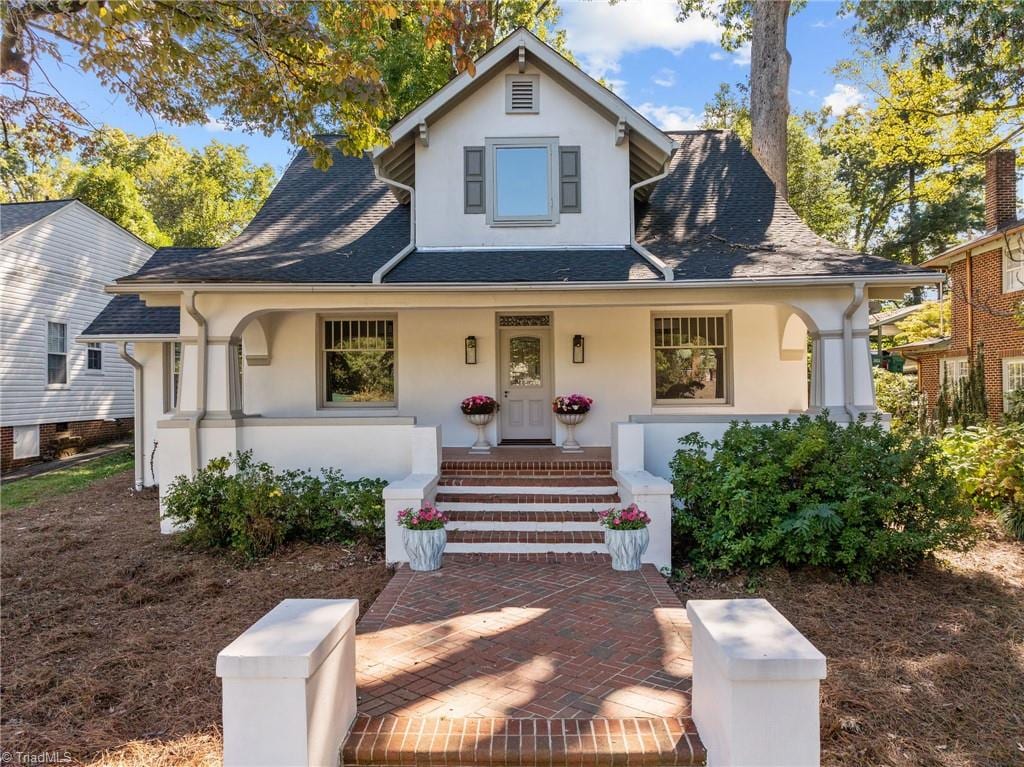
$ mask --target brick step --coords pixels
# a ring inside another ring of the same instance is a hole
[[[449,530],[447,539],[449,545],[461,543],[511,543],[534,544],[597,544],[604,545],[604,538],[603,533],[596,531],[539,531],[493,530],[482,531],[476,530]]]
[[[468,476],[564,476],[609,474],[612,470],[611,460],[518,460],[496,459],[460,460],[449,459],[441,461],[441,474],[456,474]]]
[[[602,510],[620,504],[620,499],[617,493],[598,494],[580,494],[498,493],[492,494],[470,493],[453,493],[443,492],[436,495],[435,502],[438,508],[444,511],[587,511]]]
[[[450,522],[446,527],[451,531],[457,530],[468,531],[528,531],[543,532],[578,531],[603,532],[598,520],[597,513],[593,511],[508,511],[475,510],[471,511],[454,511],[446,512]]]
[[[691,718],[581,719],[422,718],[418,717],[368,716],[359,714],[342,748],[341,761],[343,765],[362,765],[366,767],[446,766],[451,767],[555,767],[589,765],[603,765],[607,767],[635,767],[639,765],[703,765],[706,760],[706,753]]]
[[[537,492],[549,492],[546,488],[569,488],[578,489],[611,488],[605,492],[614,492],[617,487],[616,481],[610,474],[598,475],[546,476],[541,477],[529,476],[503,476],[485,475],[471,476],[456,474],[441,474],[438,484],[442,487],[455,487],[462,488],[464,492],[477,492],[476,488],[494,488],[494,492],[509,492],[503,488],[513,487],[538,488]]]

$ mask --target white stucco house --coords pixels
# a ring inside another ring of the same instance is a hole
[[[76,346],[74,339],[112,299],[103,289],[114,279],[145,264],[155,249],[77,199],[64,199],[0,204],[0,389],[0,469],[6,471],[53,455],[61,449],[72,449],[121,437],[131,432],[133,415],[133,369],[117,355],[114,345],[98,341]]]
[[[530,552],[602,550],[588,510],[636,499],[657,509],[650,559],[668,564],[668,463],[679,437],[694,430],[718,436],[732,419],[769,420],[824,408],[841,421],[875,409],[869,352],[868,299],[901,297],[910,287],[937,282],[935,274],[840,248],[816,236],[795,214],[736,136],[720,131],[665,132],[525,30],[518,30],[479,59],[474,77],[463,72],[391,128],[389,144],[364,157],[335,156],[327,173],[313,168],[309,153],[299,152],[259,213],[235,240],[215,250],[161,249],[139,270],[109,285],[116,297],[80,340],[132,342],[143,413],[137,482],[162,485],[215,457],[246,449],[281,467],[339,466],[348,476],[384,476],[392,509],[434,497],[456,517],[452,550]],[[566,430],[551,414],[551,397],[575,391],[591,396],[595,405],[576,432],[587,453],[575,464],[552,466],[537,446],[549,444],[552,462]],[[474,471],[462,462],[476,434],[458,407],[471,394],[491,394],[502,406],[487,432],[492,445],[532,445],[521,454],[500,447]],[[388,558],[404,559],[397,531],[389,527]],[[808,335],[815,354],[808,374]],[[156,443],[155,476],[148,467]]]

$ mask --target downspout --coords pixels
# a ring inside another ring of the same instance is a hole
[[[135,488],[138,492],[143,489],[145,477],[144,459],[143,410],[143,365],[128,353],[126,341],[122,341],[117,344],[120,358],[130,365],[134,372],[134,411],[133,415],[134,425],[134,465]]]
[[[645,248],[636,240],[635,207],[635,193],[640,188],[657,182],[665,178],[669,172],[670,157],[664,164],[662,173],[640,181],[632,185],[629,190],[629,224],[630,246],[661,273],[666,282],[674,281],[674,270],[663,261]]]
[[[381,284],[387,274],[406,258],[416,248],[416,223],[415,188],[383,176],[380,171],[379,162],[374,159],[373,164],[374,176],[380,181],[408,192],[410,199],[410,243],[398,252],[375,272],[372,277],[372,284]]]
[[[196,309],[196,291],[188,290],[183,294],[185,310],[195,322],[198,330],[197,337],[197,393],[196,410],[190,417],[189,428],[191,463],[194,471],[198,471],[200,467],[200,456],[198,430],[201,422],[205,417],[206,413],[207,393],[207,353],[208,331],[206,318]]]
[[[853,282],[853,299],[844,311],[842,328],[843,336],[844,366],[844,408],[851,421],[857,420],[858,414],[854,405],[855,393],[853,333],[853,316],[863,304],[865,299],[865,285],[863,281]]]

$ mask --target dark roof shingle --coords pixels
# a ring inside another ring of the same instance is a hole
[[[402,260],[385,278],[385,283],[482,283],[537,282],[593,282],[661,279],[661,275],[641,256],[631,248],[612,249],[512,250],[491,250],[415,251]]]
[[[736,135],[727,131],[702,130],[669,133],[680,145],[671,162],[668,176],[658,183],[648,202],[637,205],[637,240],[674,269],[676,280],[819,276],[925,274],[920,269],[842,248],[816,235],[777,192],[769,177]]]
[[[113,336],[120,337],[134,335],[175,335],[179,334],[180,312],[179,307],[148,307],[139,297],[132,295],[116,295],[80,335],[85,336]]]
[[[0,240],[5,239],[39,221],[66,206],[74,202],[74,199],[63,199],[44,201],[0,204]]]

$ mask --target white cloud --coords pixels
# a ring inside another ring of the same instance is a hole
[[[733,52],[731,62],[736,65],[743,66],[748,66],[751,61],[751,43],[748,42],[743,44],[740,48]]]
[[[231,126],[227,123],[221,120],[214,118],[208,118],[203,127],[207,130],[213,132],[226,132],[231,130]]]
[[[567,34],[567,45],[578,58],[588,74],[599,78],[619,71],[619,61],[623,55],[648,48],[663,48],[677,54],[698,43],[719,43],[721,31],[717,23],[694,14],[681,24],[675,20],[678,7],[672,0],[627,0],[613,5],[606,3],[568,3],[563,8],[563,21]]]
[[[616,95],[623,99],[627,99],[628,81],[621,79],[611,78],[605,77],[604,82],[608,88],[612,90]]]
[[[823,104],[831,108],[834,114],[839,115],[844,113],[850,109],[863,103],[866,97],[861,91],[854,86],[841,83],[836,83],[833,88],[832,92],[827,95],[823,100]]]
[[[711,60],[717,61],[721,61],[725,59],[726,55],[724,51],[713,51],[709,56]]]
[[[661,68],[652,79],[654,84],[663,87],[672,87],[675,83],[675,73],[672,69],[666,68]]]
[[[828,28],[832,26],[832,22],[828,22],[824,20],[818,20],[811,24],[811,27],[819,29]]]
[[[645,102],[637,107],[637,111],[662,130],[691,130],[699,127],[703,114],[696,114],[690,107],[680,106],[657,105],[649,102]]]

